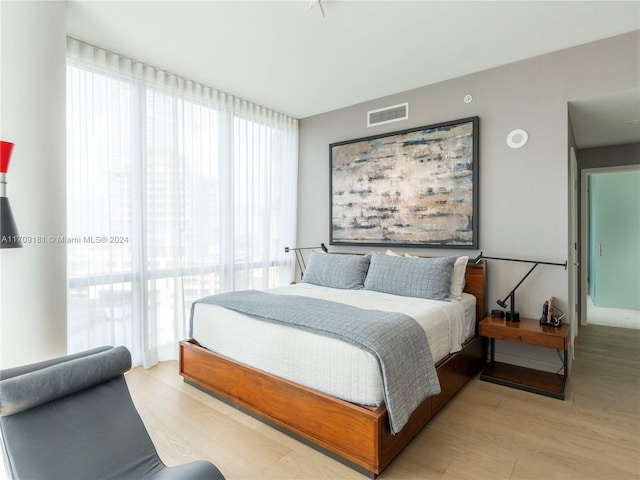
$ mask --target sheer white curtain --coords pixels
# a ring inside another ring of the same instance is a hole
[[[293,262],[283,248],[295,245],[298,121],[188,80],[68,38],[67,83],[67,168],[68,348],[70,353],[103,344],[124,344],[132,351],[134,363],[148,366],[177,356],[177,341],[187,337],[190,305],[198,297],[226,291],[251,288],[262,289],[288,284],[293,278]]]

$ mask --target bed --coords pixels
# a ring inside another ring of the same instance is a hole
[[[369,353],[338,345],[341,341],[282,325],[270,325],[223,306],[198,302],[193,305],[190,339],[180,342],[180,373],[185,381],[220,398],[373,477],[381,473],[422,428],[468,380],[478,373],[484,362],[483,344],[477,334],[477,323],[485,313],[485,262],[462,266],[463,288],[451,302],[453,314],[443,309],[442,318],[460,318],[462,323],[456,327],[448,326],[448,336],[425,328],[441,392],[424,398],[411,411],[400,428],[391,420],[384,389],[380,387],[380,368],[371,366]],[[310,260],[304,283],[268,292],[271,297],[309,297],[349,303],[360,309],[364,305],[376,311],[386,308],[385,304],[399,304],[411,318],[419,317],[418,308],[423,308],[422,294],[396,295],[405,292],[408,275],[401,274],[401,291],[379,292],[387,287],[390,270],[378,266],[392,264],[394,270],[426,260],[392,259],[388,256],[376,255],[366,262],[366,267],[353,278],[336,268],[336,261],[353,262],[355,258],[364,256],[322,254],[315,264],[326,268],[315,268]],[[296,346],[291,354],[273,354],[273,342],[263,340],[295,330],[290,339],[281,341]],[[342,364],[356,367],[343,369],[346,380],[330,381],[318,374],[317,364],[326,365],[322,370],[335,373]],[[329,351],[329,360],[318,360],[318,351]],[[309,353],[309,367],[302,368],[305,352]],[[437,311],[450,302],[435,301]],[[319,346],[313,347],[313,337],[322,337]],[[378,385],[374,374],[367,376],[369,371],[377,371]],[[380,273],[378,285],[371,279]],[[274,356],[275,365],[264,360]],[[234,327],[225,326],[227,316]],[[242,334],[242,343],[232,340]],[[347,357],[338,356],[344,349]],[[304,373],[311,369],[310,379]],[[446,279],[448,296],[450,281]],[[330,357],[337,359],[332,366]]]

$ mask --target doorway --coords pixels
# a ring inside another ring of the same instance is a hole
[[[636,166],[585,169],[581,170],[581,237],[583,248],[581,254],[581,325],[594,324],[618,327],[640,329],[640,167]]]

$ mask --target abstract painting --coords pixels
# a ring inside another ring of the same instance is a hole
[[[330,206],[331,230],[330,243],[334,245],[411,246],[478,249],[478,189],[479,121],[478,116],[371,137],[330,144]]]

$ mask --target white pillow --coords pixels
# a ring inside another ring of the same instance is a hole
[[[450,291],[450,298],[453,299],[460,300],[463,291],[465,286],[465,281],[466,267],[468,262],[469,256],[461,256],[457,258],[454,264],[451,276]]]

